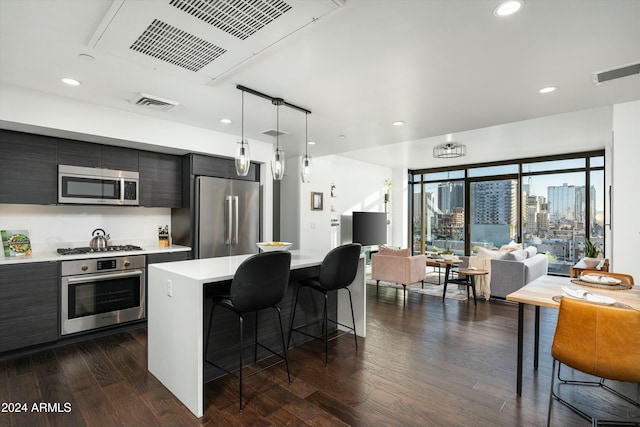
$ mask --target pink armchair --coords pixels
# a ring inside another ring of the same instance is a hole
[[[371,278],[376,281],[377,289],[380,280],[403,284],[403,290],[406,294],[406,286],[413,283],[420,282],[424,288],[424,281],[426,265],[426,256],[423,254],[411,256],[410,248],[397,250],[389,248],[385,246],[380,246],[378,253],[372,255],[372,269]]]

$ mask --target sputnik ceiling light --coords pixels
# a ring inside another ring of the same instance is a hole
[[[271,165],[273,180],[282,180],[284,175],[285,157],[285,152],[279,148],[279,107],[283,105],[297,110],[303,112],[306,116],[311,113],[311,111],[287,102],[283,99],[270,96],[238,84],[236,88],[244,92],[270,100],[272,104],[276,106],[276,145]],[[311,159],[308,155],[306,147],[305,149],[305,155],[302,161],[304,167],[304,160],[308,158],[308,170],[310,174],[311,168]],[[243,145],[248,149],[248,143]],[[305,170],[301,170],[301,177],[304,171]],[[307,182],[304,177],[303,178],[303,182]],[[307,179],[311,176],[308,174]]]
[[[446,143],[435,146],[433,150],[433,156],[436,158],[454,158],[461,157],[466,155],[466,145],[456,142],[451,142],[451,135],[448,135]]]
[[[250,150],[248,141],[244,137],[244,91],[242,91],[241,124],[241,140],[237,142],[236,148],[235,165],[236,172],[238,176],[245,176],[248,174],[250,167]]]
[[[301,162],[300,176],[303,183],[307,183],[310,182],[311,173],[312,169],[312,160],[308,153],[308,147],[309,143],[308,138],[308,112],[305,115],[305,155],[302,157]]]

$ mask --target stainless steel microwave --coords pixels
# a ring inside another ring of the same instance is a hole
[[[121,171],[106,169],[82,167],[65,165],[58,165],[58,204],[85,204],[135,206],[139,205],[139,172]]]

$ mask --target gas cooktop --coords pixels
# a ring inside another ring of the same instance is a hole
[[[105,248],[99,249],[95,249],[88,247],[65,248],[61,248],[57,249],[57,253],[61,255],[74,255],[95,253],[116,252],[131,251],[142,250],[142,248],[138,246],[132,245],[112,245]]]

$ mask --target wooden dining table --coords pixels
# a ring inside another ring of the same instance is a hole
[[[609,297],[615,299],[616,303],[623,304],[640,311],[640,286],[635,286],[630,289],[618,289],[614,290],[598,287],[591,287],[579,285],[571,281],[570,277],[565,277],[545,275],[533,281],[516,291],[506,296],[506,300],[518,302],[518,321],[517,378],[516,389],[518,397],[522,394],[523,360],[524,326],[524,308],[526,304],[533,305],[535,309],[534,350],[534,371],[538,368],[539,337],[540,307],[559,308],[559,303],[552,298],[564,295],[563,286],[572,289],[584,289],[595,295]]]

